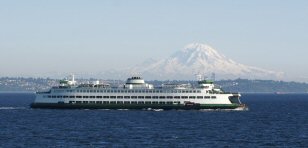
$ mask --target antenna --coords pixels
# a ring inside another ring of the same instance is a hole
[[[76,83],[74,74],[71,74],[72,79],[71,83],[73,84],[71,85],[75,85]]]
[[[72,81],[75,82],[75,77],[73,73],[72,76]]]

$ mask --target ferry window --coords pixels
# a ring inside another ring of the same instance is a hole
[[[103,104],[109,104],[109,101],[103,101]]]
[[[173,104],[173,102],[172,101],[168,101],[165,103],[169,104]]]
[[[111,90],[107,90],[108,94],[110,91]]]
[[[109,96],[103,96],[103,98],[109,98]]]
[[[209,96],[204,96],[205,99],[209,99],[211,97]]]
[[[96,96],[96,98],[102,98],[102,96]]]
[[[137,104],[137,101],[131,101],[131,104]]]
[[[137,98],[137,96],[131,96],[132,100],[134,98]]]
[[[158,104],[158,102],[156,101],[152,101],[152,104]]]
[[[88,96],[83,96],[83,98],[88,98]]]
[[[121,90],[121,93],[124,93],[124,90]]]
[[[125,99],[129,99],[131,97],[129,96],[124,96]]]
[[[117,101],[117,104],[123,104],[123,101]]]
[[[82,98],[82,96],[76,96],[76,98]]]
[[[197,97],[193,96],[189,96],[190,99],[195,99]]]
[[[151,104],[151,102],[149,101],[145,101],[145,104]]]
[[[192,93],[192,90],[190,90],[189,93]]]
[[[157,93],[159,93],[159,90],[154,91]]]
[[[138,96],[139,99],[143,99],[145,97],[143,96]]]
[[[81,104],[81,101],[76,101],[76,104]]]
[[[152,96],[153,99],[158,99],[158,96]]]
[[[139,90],[139,93],[143,92],[141,91],[143,90]]]
[[[203,96],[197,96],[197,99],[203,99]]]
[[[138,104],[144,104],[144,102],[142,101],[138,101]]]
[[[95,98],[95,96],[90,96],[90,98]]]
[[[128,101],[124,101],[124,104],[130,104],[130,102]]]
[[[162,99],[165,99],[165,96],[161,96],[158,98]]]
[[[165,102],[159,102],[159,104],[165,104]]]
[[[143,93],[145,93],[145,90],[142,90]]]
[[[194,93],[196,93],[195,89],[193,92]]]
[[[210,98],[215,99],[216,99],[216,96],[213,96]]]
[[[172,96],[167,96],[168,99],[172,99],[174,97]]]
[[[51,98],[50,94],[49,96],[48,94],[48,98]]]
[[[68,98],[68,96],[63,96],[63,98]]]
[[[110,101],[110,104],[116,104],[116,101]]]
[[[181,96],[182,99],[187,99],[189,97],[187,96]]]
[[[102,104],[102,101],[96,101],[96,104]]]
[[[124,97],[122,96],[118,96],[116,97],[122,99]]]
[[[57,96],[57,98],[62,98],[62,96]]]
[[[180,101],[174,101],[175,104],[180,104]]]
[[[110,96],[110,98],[116,98],[116,96]]]
[[[52,98],[56,98],[56,96],[52,96]]]
[[[88,102],[94,104],[96,102],[94,101],[90,101]]]
[[[81,102],[87,104],[89,102],[87,101],[83,101]]]
[[[180,96],[174,96],[174,98],[179,99],[180,99]]]
[[[151,96],[145,96],[146,99],[151,99]]]
[[[199,91],[198,89],[197,93],[201,93],[200,89]]]

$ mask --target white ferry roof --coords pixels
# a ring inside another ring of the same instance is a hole
[[[126,82],[126,84],[143,84],[146,82],[140,77],[130,77],[132,78],[128,78]]]

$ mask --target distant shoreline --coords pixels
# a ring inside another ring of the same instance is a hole
[[[35,94],[35,92],[33,91],[0,91],[0,95],[2,92],[2,94],[7,93],[29,93],[30,94],[31,93]]]

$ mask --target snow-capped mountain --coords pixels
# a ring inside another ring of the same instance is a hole
[[[175,53],[168,58],[157,61],[149,60],[142,64],[135,67],[130,70],[131,71],[137,72],[148,79],[157,79],[161,80],[166,79],[180,79],[182,80],[195,79],[195,74],[204,74],[208,76],[212,73],[216,73],[216,78],[221,79],[234,79],[238,78],[259,79],[270,79],[277,80],[282,79],[283,73],[279,72],[276,72],[255,67],[249,66],[244,65],[236,62],[226,57],[213,48],[205,44],[194,43],[188,45],[183,49]]]

